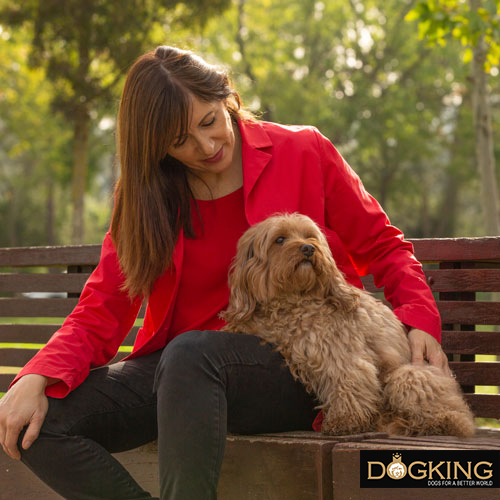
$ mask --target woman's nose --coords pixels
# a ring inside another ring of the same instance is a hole
[[[215,141],[209,136],[200,135],[197,139],[198,147],[201,153],[206,156],[209,157],[216,153],[215,148]]]

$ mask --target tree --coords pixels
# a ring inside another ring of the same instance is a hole
[[[70,124],[73,132],[72,200],[73,206],[72,243],[82,243],[84,236],[84,198],[87,175],[89,134],[91,123],[99,108],[109,106],[115,99],[115,88],[135,58],[164,38],[164,30],[179,23],[203,23],[207,18],[225,7],[227,0],[192,0],[179,3],[175,0],[133,0],[125,2],[114,0],[28,0],[17,4],[3,1],[0,5],[0,22],[12,27],[29,25],[32,29],[33,37],[31,62],[34,67],[43,67],[55,90],[52,103],[55,110],[62,113]]]
[[[14,33],[0,29],[0,104],[0,225],[3,230],[0,234],[0,246],[55,244],[57,237],[57,223],[65,217],[63,190],[67,187],[69,179],[65,175],[68,169],[68,151],[71,138],[62,118],[51,111],[50,103],[54,96],[52,87],[47,81],[43,69],[27,67],[29,34],[20,29]]]
[[[412,236],[453,235],[456,229],[455,215],[460,211],[457,193],[469,179],[462,174],[464,158],[458,157],[450,164],[450,150],[455,139],[467,134],[456,110],[461,88],[454,79],[461,76],[462,64],[455,63],[457,50],[450,46],[441,53],[422,46],[417,37],[417,26],[403,22],[411,3],[398,0],[346,0],[342,2],[323,2],[314,0],[233,0],[233,7],[221,18],[209,22],[199,46],[208,55],[215,55],[231,66],[239,87],[250,106],[263,112],[263,118],[285,123],[315,125],[331,139],[361,176],[366,186],[384,206],[394,222]],[[457,198],[457,210],[443,224],[444,197]]]
[[[496,177],[492,123],[488,96],[487,75],[493,71],[497,74],[500,61],[500,0],[423,0],[407,15],[407,20],[419,20],[420,38],[425,38],[432,44],[446,45],[446,38],[451,37],[459,40],[464,48],[464,62],[472,62],[472,69],[470,79],[472,90],[472,100],[476,137],[476,159],[481,181],[481,197],[487,235],[500,235],[500,207],[498,193],[498,181]]]

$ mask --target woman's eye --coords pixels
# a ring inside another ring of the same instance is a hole
[[[285,240],[285,238],[281,236],[279,237],[274,241],[278,244],[282,244]]]
[[[215,120],[216,120],[215,115],[210,122],[203,124],[203,127],[208,127],[214,124]]]

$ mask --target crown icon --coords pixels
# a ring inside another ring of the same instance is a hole
[[[396,461],[401,461],[401,457],[402,457],[401,453],[394,453],[393,455],[393,459]]]

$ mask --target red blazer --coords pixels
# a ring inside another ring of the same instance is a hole
[[[401,232],[390,224],[379,204],[366,192],[359,179],[330,142],[313,127],[292,127],[263,122],[241,122],[244,200],[247,222],[252,225],[277,212],[298,212],[308,215],[320,225],[325,232],[336,262],[350,283],[362,287],[359,276],[373,274],[376,285],[385,287],[385,295],[400,320],[407,325],[424,330],[440,340],[440,317],[420,265],[413,255],[412,245],[404,240]],[[86,378],[91,368],[105,364],[111,360],[133,324],[141,305],[141,297],[132,301],[119,289],[124,279],[109,231],[104,240],[99,264],[86,283],[78,304],[49,342],[22,370],[13,383],[24,374],[36,373],[62,380],[47,388],[47,395],[63,398]],[[173,266],[157,279],[149,299],[143,326],[139,331],[130,358],[148,354],[165,346],[182,265],[184,236],[181,232],[174,251]]]

